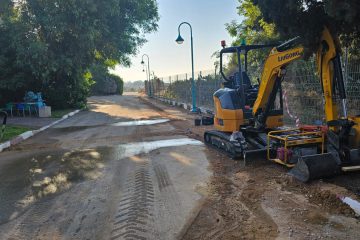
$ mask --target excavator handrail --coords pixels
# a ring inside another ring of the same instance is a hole
[[[241,51],[243,50],[248,52],[249,51],[257,49],[265,48],[269,48],[278,46],[278,43],[274,43],[270,44],[265,44],[249,45],[245,45],[235,46],[224,48],[220,51],[220,54],[225,53],[236,53],[237,51]]]
[[[279,44],[273,43],[271,44],[267,44],[249,45],[243,45],[230,47],[224,48],[220,51],[220,73],[224,80],[228,82],[231,81],[229,78],[227,78],[223,70],[223,54],[230,53],[237,53],[238,55],[241,54],[242,51],[245,51],[245,56],[247,56],[247,53],[252,50],[264,48],[270,48],[275,47]]]
[[[301,37],[299,36],[296,37],[291,39],[287,41],[276,47],[276,49],[278,52],[282,52],[295,47],[298,45],[300,45],[300,41]]]

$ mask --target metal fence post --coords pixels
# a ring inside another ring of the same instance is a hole
[[[348,64],[349,66],[348,61],[348,47],[346,47],[345,50],[345,61],[344,65],[345,63],[344,70],[345,68],[345,72],[344,76],[345,74],[344,80],[345,78],[345,89],[347,89],[348,81],[348,72],[349,74],[348,67],[349,67]]]
[[[201,104],[201,96],[202,98],[201,91],[201,86],[202,76],[202,72],[200,71],[197,81],[198,82],[197,86],[198,84],[197,90],[198,102],[198,106],[202,105]]]
[[[173,95],[172,97],[173,92],[172,87],[172,80],[171,76],[169,76],[170,84],[170,89],[169,93],[170,91],[169,98],[170,99],[172,99]]]

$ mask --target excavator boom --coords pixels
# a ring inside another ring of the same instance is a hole
[[[281,83],[286,72],[285,67],[292,62],[302,57],[303,51],[303,47],[298,47],[286,49],[280,46],[274,48],[266,60],[264,66],[261,78],[261,83],[259,89],[258,95],[253,107],[253,114],[256,118],[257,128],[267,128],[266,123],[271,114],[270,112],[272,107],[275,100],[276,95],[281,87]],[[288,41],[290,42],[294,42],[297,40],[295,39]]]

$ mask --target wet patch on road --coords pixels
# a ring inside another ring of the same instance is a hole
[[[92,128],[102,126],[100,125],[96,126],[77,126],[63,127],[59,128],[61,127],[52,128],[51,131],[53,131],[55,133],[61,133],[63,134],[68,133],[72,133],[77,131],[81,131]]]
[[[112,124],[110,125],[113,126],[119,127],[134,126],[143,126],[159,124],[168,122],[171,120],[167,119],[155,119],[151,120],[139,120],[124,122],[120,122]]]
[[[125,158],[145,153],[148,153],[157,149],[169,147],[176,147],[188,145],[194,145],[201,146],[204,144],[203,143],[197,140],[189,138],[182,138],[178,139],[174,139],[162,140],[154,141],[142,142],[119,145],[119,154],[120,152],[119,160]]]
[[[2,167],[0,174],[0,225],[12,220],[23,214],[27,208],[42,198],[51,196],[69,189],[73,183],[84,180],[95,179],[101,177],[105,156],[110,149],[104,148],[92,149],[72,151],[59,151],[45,152],[38,154],[25,156],[14,160],[10,163]]]

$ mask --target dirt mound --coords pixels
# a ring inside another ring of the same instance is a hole
[[[323,190],[319,187],[317,183],[309,184],[303,183],[298,181],[292,177],[288,175],[282,183],[282,188],[286,190],[300,193],[306,196],[309,202],[317,205],[321,207],[325,210],[333,214],[342,214],[349,217],[354,217],[355,215],[354,211],[346,204],[341,201],[338,197],[335,192],[328,190]]]
[[[338,214],[342,214],[350,217],[355,216],[355,214],[353,210],[346,204],[341,201],[335,194],[327,190],[323,191],[321,191],[318,189],[314,189],[309,191],[308,198],[311,203],[314,203],[321,206],[331,213]]]

